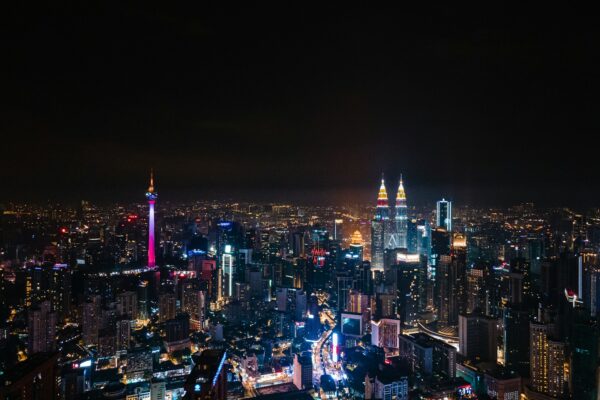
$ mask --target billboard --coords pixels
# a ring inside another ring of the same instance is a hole
[[[341,313],[341,330],[343,335],[358,337],[362,336],[363,329],[362,324],[362,315],[357,313]]]

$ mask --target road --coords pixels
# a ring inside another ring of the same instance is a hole
[[[454,347],[459,351],[458,337],[438,332],[433,331],[425,326],[419,322],[418,325],[420,331],[432,337],[442,341]]]

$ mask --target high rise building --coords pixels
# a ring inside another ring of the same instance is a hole
[[[151,400],[165,400],[166,398],[166,383],[164,379],[154,378],[151,381]]]
[[[225,245],[224,252],[221,257],[221,267],[223,272],[225,283],[225,296],[229,297],[233,296],[234,267],[233,255],[231,253],[231,245]]]
[[[148,309],[148,281],[143,280],[137,287],[138,309],[138,319],[145,320],[149,318]]]
[[[503,339],[504,365],[510,370],[515,371],[522,376],[527,376],[529,373],[529,313],[527,309],[519,306],[508,306],[503,309]]]
[[[176,312],[176,299],[174,294],[170,292],[160,294],[159,299],[159,321],[162,322],[175,318]]]
[[[401,323],[399,319],[383,318],[378,321],[372,320],[371,323],[371,344],[386,349],[399,349],[399,336],[401,333]]]
[[[34,355],[23,362],[18,364],[18,368],[10,368],[4,371],[2,378],[3,384],[0,388],[0,399],[17,399],[28,400],[32,399],[47,400],[52,400],[57,398],[57,381],[59,381],[58,366],[58,361],[59,353],[40,353]]]
[[[300,390],[308,389],[312,389],[313,385],[313,372],[312,357],[310,352],[306,352],[295,355],[293,367],[293,382],[296,387]]]
[[[189,337],[189,315],[185,313],[181,313],[183,314],[178,314],[175,318],[167,321],[165,326],[166,336],[166,342],[176,342],[188,339]]]
[[[125,350],[129,348],[130,341],[131,337],[131,323],[129,319],[122,319],[116,322],[116,344],[117,350]]]
[[[395,400],[409,400],[408,391],[409,391],[408,376],[401,370],[384,365],[378,370],[368,373],[365,378],[365,388],[364,399]]]
[[[600,376],[600,360],[597,355],[600,354],[600,328],[597,321],[588,317],[582,309],[576,310],[574,322],[570,336],[569,341],[571,349],[571,383],[574,399],[593,400],[597,400],[600,383],[598,380]]]
[[[487,369],[484,374],[484,391],[490,398],[499,399],[520,399],[521,391],[521,377],[517,375],[512,371],[504,368]]]
[[[442,325],[449,326],[456,326],[458,322],[458,314],[466,312],[467,300],[466,288],[467,284],[466,267],[466,254],[460,251],[456,251],[452,256],[441,256],[436,266],[435,286],[438,312],[438,320]]]
[[[154,269],[155,265],[155,213],[154,208],[158,195],[154,188],[154,183],[153,172],[151,169],[150,180],[150,184],[146,193],[146,197],[148,201],[149,208],[148,223],[148,268]]]
[[[555,397],[561,397],[565,392],[565,375],[566,357],[565,353],[566,349],[564,342],[552,339],[554,327],[552,324],[534,322],[530,322],[530,381],[531,389],[536,392]]]
[[[372,294],[372,278],[371,265],[369,261],[363,261],[361,264],[355,267],[355,273],[356,287],[361,293],[369,295]]]
[[[201,290],[195,282],[187,282],[184,288],[182,310],[190,315],[190,326],[192,330],[198,331],[203,330],[206,313],[206,296],[205,292]]]
[[[295,295],[295,320],[300,321],[305,317],[307,309],[307,295],[305,291],[301,290],[296,290]]]
[[[364,312],[368,311],[369,306],[370,302],[369,296],[364,294],[357,290],[350,290],[348,298],[348,304],[346,310],[351,313],[356,313],[360,314]]]
[[[408,226],[407,205],[405,189],[404,189],[402,176],[401,176],[396,197],[394,217],[394,226],[393,232],[390,236],[391,240],[388,244],[386,248],[399,248],[406,249],[408,246]]]
[[[55,341],[56,323],[56,313],[52,312],[50,301],[42,301],[38,307],[31,308],[28,312],[28,353],[31,355],[40,352],[51,352],[55,350],[56,345]]]
[[[457,353],[456,348],[444,342],[423,333],[416,333],[412,335],[400,335],[400,348],[399,353],[401,357],[407,360],[412,372],[418,372],[424,375],[429,376],[433,375],[442,376],[451,379],[456,377],[456,365]]]
[[[131,319],[137,319],[138,315],[138,306],[137,293],[133,291],[127,291],[121,293],[117,295],[117,311],[119,316],[127,316]]]
[[[546,393],[548,389],[548,327],[546,324],[542,324],[531,322],[530,325],[530,372],[532,389],[537,392]]]
[[[437,228],[431,231],[431,259],[430,263],[432,266],[432,273],[435,280],[436,280],[437,271],[436,267],[440,257],[450,255],[450,235],[445,229]]]
[[[379,318],[396,318],[398,315],[397,307],[398,299],[396,294],[388,293],[377,293],[375,297],[374,306],[372,307],[374,310],[374,317]]]
[[[347,253],[345,257],[358,262],[363,262],[363,255],[364,251],[363,250],[364,243],[360,231],[356,230],[353,234],[351,238],[351,242]]]
[[[467,300],[466,313],[472,313],[477,310],[485,310],[485,269],[477,266],[472,267],[467,270],[466,284],[467,284]]]
[[[98,344],[98,338],[101,322],[101,296],[97,295],[93,295],[83,306],[82,325],[82,335],[84,343],[89,346]]]
[[[491,361],[495,362],[497,358],[497,320],[478,314],[461,314],[459,317],[459,350],[460,354],[468,358],[483,361]]]
[[[388,224],[389,218],[389,207],[387,193],[383,177],[382,179],[378,195],[376,211],[374,218],[371,223],[371,265],[373,270],[383,270],[384,266],[385,232],[386,225]]]
[[[437,202],[436,213],[436,226],[444,229],[448,232],[452,232],[452,202],[443,199]]]
[[[392,268],[393,276],[392,274],[393,281],[392,286],[395,290],[397,297],[397,310],[404,325],[416,326],[420,312],[424,311],[426,307],[426,280],[427,270],[426,259],[418,254],[408,254],[403,250],[397,254],[396,261]]]
[[[69,317],[71,310],[71,299],[72,273],[66,264],[55,264],[50,271],[50,280],[49,291],[52,308],[57,314],[57,318],[64,320]]]
[[[227,358],[227,353],[223,350],[211,350],[204,350],[197,359],[194,367],[188,376],[184,385],[185,390],[187,394],[185,398],[196,400],[204,399],[217,400],[225,400],[227,397],[227,390],[226,386],[227,382],[226,369],[224,365]]]
[[[339,274],[337,277],[337,305],[339,311],[344,311],[348,305],[348,299],[350,291],[354,286],[354,277],[343,274]]]

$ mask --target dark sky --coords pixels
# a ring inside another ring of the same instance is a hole
[[[0,202],[13,199],[124,200],[143,198],[149,167],[155,167],[161,199],[233,197],[242,199],[320,201],[374,200],[381,171],[394,180],[403,172],[409,200],[430,202],[441,196],[475,204],[498,204],[532,200],[547,204],[600,205],[598,148],[593,139],[598,132],[598,25],[590,10],[543,6],[511,9],[488,4],[480,8],[434,7],[427,9],[349,9],[345,7],[212,9],[129,8],[117,3],[94,9],[57,9],[3,13],[1,111]]]

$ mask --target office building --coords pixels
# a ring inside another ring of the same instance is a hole
[[[371,323],[371,344],[385,349],[389,349],[393,354],[399,347],[399,336],[401,333],[401,323],[399,319],[383,318],[377,321],[372,319]]]
[[[407,200],[402,178],[401,176],[398,188],[396,198],[394,212],[394,220],[389,224],[391,228],[388,237],[385,248],[388,249],[407,249],[408,245],[408,227],[407,204]]]
[[[28,354],[31,355],[40,352],[51,352],[55,350],[56,346],[56,342],[55,338],[56,334],[56,313],[51,311],[51,306],[50,301],[43,301],[37,307],[35,306],[28,311]]]
[[[400,335],[399,342],[399,354],[403,359],[407,360],[412,372],[418,372],[426,376],[431,376],[433,375],[442,376],[448,379],[452,379],[456,377],[456,370],[457,352],[456,348],[440,340],[431,337],[423,333],[416,333],[411,335]]]
[[[176,298],[174,294],[170,292],[166,292],[168,293],[163,293],[159,295],[159,321],[162,322],[175,318],[176,312]]]
[[[378,195],[376,211],[374,218],[371,222],[371,266],[373,270],[383,270],[384,264],[384,254],[386,233],[385,229],[389,221],[389,207],[387,193],[383,177],[382,179]]]
[[[82,337],[85,345],[89,346],[98,344],[98,336],[102,320],[101,311],[101,298],[98,294],[90,297],[90,299],[83,304],[82,327]]]
[[[293,382],[296,387],[301,390],[313,388],[313,372],[312,357],[310,352],[305,352],[300,354],[296,354],[294,358],[293,369]]]
[[[0,399],[43,400],[55,400],[57,391],[57,365],[58,353],[37,353],[23,362],[18,364],[13,368],[7,370],[0,377]]]
[[[117,295],[117,311],[119,316],[128,316],[131,320],[137,319],[138,315],[138,304],[137,293],[133,291],[127,291]]]
[[[438,201],[436,205],[436,227],[442,228],[448,232],[452,232],[452,202],[444,199]]]
[[[227,356],[225,350],[205,350],[196,358],[196,364],[187,378],[184,387],[189,399],[196,400],[225,400],[227,397],[227,385],[226,371],[224,367]]]
[[[408,375],[402,371],[397,369],[385,366],[383,366],[378,370],[373,373],[375,374],[367,374],[365,378],[365,399],[390,400],[408,400]]]
[[[497,344],[498,328],[497,330],[498,320],[479,314],[461,314],[459,317],[459,353],[467,358],[480,361],[490,361],[495,362],[497,358]]]
[[[565,384],[566,348],[564,342],[552,339],[555,333],[553,324],[547,323],[530,322],[530,387],[535,392],[555,397],[562,396],[565,392]]]
[[[131,337],[131,323],[129,319],[122,319],[116,322],[116,350],[126,350],[129,348]]]

